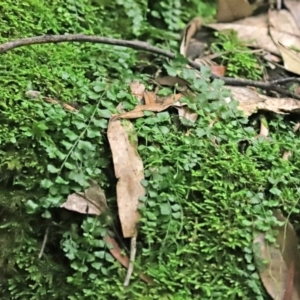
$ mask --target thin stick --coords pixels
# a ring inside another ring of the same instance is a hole
[[[275,80],[272,81],[273,84],[281,84],[293,81],[294,82],[296,82],[300,83],[300,78],[298,77],[286,77],[288,78],[283,78]]]
[[[133,48],[133,49],[146,51],[160,55],[172,59],[173,59],[177,56],[173,53],[153,46],[148,43],[140,41],[134,41],[118,39],[109,38],[98,36],[79,34],[69,34],[65,35],[52,35],[38,36],[14,40],[6,43],[0,44],[0,55],[8,51],[19,47],[37,44],[70,42],[87,42],[105,44]],[[211,75],[211,79],[219,79],[224,81],[226,85],[243,86],[251,86],[266,90],[275,91],[287,96],[300,100],[300,96],[297,95],[275,85],[285,82],[292,81],[300,82],[298,77],[296,81],[294,77],[284,79],[284,81],[276,80],[267,82],[263,82],[243,79],[238,79],[226,77],[220,77],[215,75]],[[188,64],[199,71],[201,66],[192,60],[188,60]]]
[[[221,77],[213,75],[211,75],[211,79],[219,79],[224,81],[227,85],[236,86],[251,86],[259,88],[264,90],[275,91],[283,95],[288,96],[292,98],[300,100],[300,96],[293,93],[283,88],[276,86],[277,82],[278,83],[293,81],[294,77],[290,78],[285,78],[283,81],[277,80],[266,82],[255,81],[244,79],[238,79],[227,77]],[[300,78],[297,78],[296,82],[300,82]]]
[[[53,43],[74,42],[87,42],[105,44],[119,46],[127,47],[139,50],[143,50],[165,56],[171,58],[175,58],[175,54],[165,50],[155,47],[151,45],[146,42],[140,41],[134,41],[118,39],[104,37],[91,35],[77,34],[68,34],[64,35],[48,35],[31,37],[19,39],[0,44],[0,55],[8,51],[19,47],[37,44]]]
[[[41,259],[42,255],[43,255],[46,244],[48,239],[49,229],[49,225],[48,225],[45,233],[42,246],[39,253],[38,258]]]
[[[136,247],[137,237],[135,236],[131,238],[130,253],[130,259],[128,267],[126,276],[124,281],[123,286],[126,287],[129,285],[132,273],[133,273],[134,263],[136,255]]]

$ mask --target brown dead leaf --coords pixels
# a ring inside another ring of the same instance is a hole
[[[288,160],[292,155],[292,151],[288,150],[286,152],[285,150],[282,156],[283,161],[284,160]]]
[[[300,30],[290,12],[286,10],[270,10],[268,14],[269,15],[263,14],[246,18],[229,24],[223,23],[206,25],[216,30],[227,30],[231,29],[236,31],[238,33],[238,37],[249,45],[279,55],[280,53],[276,46],[278,41],[283,43],[289,47],[292,45],[300,49]]]
[[[64,103],[61,104],[66,110],[75,112],[78,111],[76,108],[68,104]],[[54,103],[51,101],[56,101],[56,100],[49,98],[45,98],[45,102],[46,101],[50,103]]]
[[[88,189],[86,189],[84,193],[75,193],[71,194],[67,197],[67,201],[60,206],[69,210],[84,214],[100,215],[100,214],[108,209],[107,203],[104,191],[101,188],[96,181],[90,179],[90,185]]]
[[[276,55],[274,55],[268,52],[264,53],[263,56],[264,60],[268,61],[269,62],[273,62],[278,63],[282,60]],[[275,66],[273,64],[269,64],[269,66],[271,69],[275,69]]]
[[[179,77],[171,76],[165,76],[163,77],[154,78],[156,79],[154,81],[158,84],[162,86],[166,86],[173,87],[177,85],[183,87],[189,87],[189,83],[185,80]]]
[[[108,247],[113,257],[118,261],[126,268],[128,267],[129,263],[129,259],[127,255],[123,255],[122,252],[122,251],[115,239],[109,236],[105,236],[103,239],[107,244],[109,247]]]
[[[294,113],[300,113],[300,101],[290,98],[275,98],[260,94],[254,89],[245,87],[239,87],[227,86],[226,88],[231,89],[232,98],[239,102],[239,109],[244,112],[246,116],[249,116],[258,111],[258,110],[271,111],[278,114],[285,114],[293,112]]]
[[[167,98],[163,103],[156,103],[148,105],[138,105],[131,111],[123,113],[113,116],[114,117],[110,120],[115,120],[119,118],[126,119],[133,119],[137,118],[144,117],[144,111],[148,111],[159,112],[165,110],[179,100],[182,95],[183,94],[175,94],[177,95],[172,95]]]
[[[221,76],[220,77],[224,76],[226,71],[226,67],[221,65],[217,65],[219,66],[212,66],[210,67],[212,74],[213,74],[217,76]]]
[[[262,49],[275,54],[280,55],[280,53],[269,34],[268,33],[269,29],[268,28],[268,16],[264,14],[255,16],[249,17],[245,19],[230,23],[222,23],[210,24],[206,27],[212,28],[219,31],[226,30],[234,30],[238,33],[238,38],[250,45],[257,48]]]
[[[84,195],[85,197],[89,202],[94,204],[98,206],[101,212],[103,212],[107,210],[108,208],[107,202],[105,194],[103,190],[98,184],[97,182],[93,180],[89,180],[90,185],[88,189],[85,190]]]
[[[72,193],[74,194],[70,194],[67,198],[67,201],[63,203],[60,207],[73,211],[83,214],[100,215],[101,213],[100,209],[94,203],[90,203],[85,197],[75,193]]]
[[[180,118],[184,118],[194,123],[197,119],[198,118],[198,114],[193,111],[187,107],[187,105],[183,103],[179,103],[181,102],[179,101],[175,103],[174,106],[177,110]]]
[[[80,195],[75,193],[68,196],[67,201],[60,206],[69,210],[78,212],[84,214],[100,215],[103,212],[108,209],[106,198],[104,192],[97,183],[96,181],[90,179],[90,187],[86,190],[84,194]],[[108,235],[102,238],[107,243],[109,250],[112,255],[120,264],[126,268],[128,268],[130,262],[128,256],[122,254],[122,251],[118,244],[114,238]],[[142,273],[138,273],[140,278],[147,283],[153,283],[153,280],[148,276]]]
[[[145,104],[148,105],[154,104],[156,101],[156,96],[154,92],[149,91],[145,91],[144,94],[144,96]]]
[[[253,11],[253,7],[251,6],[247,0],[218,0],[217,7],[217,15],[216,17],[218,22],[229,22],[243,18],[247,17],[251,15]]]
[[[269,130],[267,120],[265,116],[261,116],[260,121],[260,131],[259,135],[263,137],[268,137],[269,133]]]
[[[260,131],[256,138],[262,138],[268,141],[271,139],[268,137],[269,133],[268,122],[264,114],[262,113],[261,112],[259,116],[260,126]]]
[[[218,65],[211,59],[210,59],[208,55],[207,57],[197,58],[194,61],[200,65],[204,65],[209,67],[211,70],[212,74],[216,75],[217,76],[224,76],[226,71],[226,67],[222,65]],[[190,68],[192,67],[188,66],[186,67]]]
[[[180,54],[182,54],[184,56],[188,55],[187,54],[187,50],[191,39],[200,28],[201,28],[202,24],[202,20],[200,17],[196,17],[190,21],[185,28],[182,35],[182,39],[180,47]]]
[[[118,177],[117,190],[117,199],[119,216],[124,237],[134,237],[137,233],[136,226],[139,220],[138,206],[139,204],[139,197],[144,196],[145,190],[141,184],[141,180],[144,179],[143,168],[143,163],[137,151],[137,143],[133,141],[137,138],[133,125],[127,120],[124,126],[120,120],[110,120],[108,127],[107,134],[112,154],[116,179]]]
[[[278,47],[280,51],[283,58],[284,64],[285,69],[296,74],[300,75],[300,53],[293,50],[285,46],[279,42],[278,43]]]
[[[144,96],[145,89],[145,85],[140,83],[137,79],[130,84],[130,86],[131,94],[136,97],[139,101],[140,102],[141,102]]]
[[[297,37],[299,37],[300,33],[299,29],[293,17],[289,11],[285,10],[269,10],[268,15],[268,17],[270,25],[270,29],[275,29],[277,32],[277,34],[281,34],[283,35],[276,38],[273,36],[274,40],[280,40],[281,37],[283,41],[290,43],[291,45],[295,42],[297,42]],[[294,37],[293,41],[287,41],[287,39],[291,39],[289,38]],[[285,35],[287,34],[291,35],[289,36]]]
[[[207,57],[203,57],[206,47],[206,43],[192,38],[202,26],[202,19],[198,17],[192,20],[186,27],[184,31],[180,48],[180,53],[184,56],[192,59],[200,65],[206,65],[210,66],[212,73],[217,76],[224,76],[226,68],[223,66],[218,66],[211,58]],[[183,82],[181,78],[169,76],[159,80],[161,85],[163,81],[165,81],[165,85],[172,86],[176,84],[180,87],[184,87],[186,89],[190,85],[184,80]],[[184,89],[177,89],[183,93]],[[187,68],[191,68],[189,65]]]
[[[256,263],[258,267],[261,279],[266,289],[272,298],[277,300],[285,299],[288,292],[293,296],[288,299],[295,300],[299,300],[300,290],[300,258],[298,250],[298,239],[293,227],[282,215],[280,211],[274,211],[274,216],[280,221],[284,223],[284,226],[276,228],[279,233],[276,239],[276,244],[270,244],[266,239],[264,233],[256,234],[253,241],[254,251],[256,255]],[[293,271],[295,273],[292,277],[293,285],[286,281],[288,279]],[[267,261],[266,265],[262,269],[261,266],[262,261]],[[287,288],[292,289],[290,292]]]
[[[292,261],[289,266],[287,275],[286,279],[285,290],[283,298],[283,300],[288,300],[292,299],[293,290],[294,285],[293,280],[294,282],[295,266],[294,261]]]
[[[290,12],[293,16],[295,21],[296,22],[299,29],[300,29],[300,3],[299,1],[291,0],[285,0],[284,3],[286,7]]]
[[[270,27],[270,35],[278,48],[278,42],[283,44],[287,47],[293,46],[300,49],[300,30],[297,25],[293,17],[289,11],[285,10],[270,10],[268,14],[269,21]],[[282,55],[282,52],[280,48],[279,49]]]

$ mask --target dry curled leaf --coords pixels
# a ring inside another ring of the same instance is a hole
[[[296,22],[299,29],[300,29],[300,1],[294,0],[284,0],[284,4],[286,7],[290,12],[293,16],[295,21]]]
[[[130,86],[131,94],[136,97],[139,101],[140,103],[142,99],[143,99],[145,90],[145,85],[140,83],[137,79],[130,84]]]
[[[67,201],[60,206],[69,210],[84,214],[99,215],[108,209],[106,198],[104,192],[95,180],[90,180],[90,186],[82,195],[74,193],[68,196]],[[123,266],[126,268],[128,268],[130,262],[128,256],[123,254],[121,249],[116,241],[113,237],[107,235],[103,237],[103,238],[106,243],[109,247],[108,248],[113,257]],[[144,281],[149,284],[154,283],[152,279],[143,273],[139,273],[139,277]]]
[[[285,69],[296,74],[300,75],[300,52],[297,52],[283,45],[282,43],[278,42],[278,47],[280,51],[283,58],[284,64]]]
[[[213,74],[217,76],[221,76],[220,77],[224,76],[226,71],[226,67],[221,65],[217,66],[219,65],[214,65],[216,66],[212,66],[210,67],[212,74]]]
[[[70,194],[67,198],[67,201],[63,203],[60,207],[73,211],[83,214],[99,215],[102,213],[101,212],[98,206],[93,203],[91,203],[83,196],[73,193],[74,194]]]
[[[256,262],[262,282],[271,297],[277,300],[287,300],[286,296],[289,294],[292,296],[287,299],[294,300],[299,300],[300,290],[300,259],[298,249],[298,239],[293,227],[282,215],[279,211],[274,211],[274,217],[285,225],[277,228],[278,234],[276,238],[276,244],[272,244],[267,241],[264,233],[257,233],[254,239],[254,250],[256,257]]]
[[[156,103],[156,96],[154,92],[146,91],[145,90],[144,95],[145,105],[150,105]]]
[[[182,95],[183,94],[178,94],[174,95],[171,95],[167,97],[164,101],[160,101],[159,99],[156,100],[163,103],[155,103],[147,105],[138,105],[131,111],[119,114],[114,116],[111,121],[115,120],[119,118],[124,119],[133,119],[137,118],[144,117],[144,111],[148,111],[159,112],[165,110],[169,107],[173,105],[175,102],[179,100]]]
[[[293,46],[300,49],[300,30],[297,25],[291,13],[286,10],[270,10],[268,14],[269,22],[270,26],[269,27],[269,31],[273,41],[279,50],[282,55],[282,50],[278,46],[277,42],[283,43],[287,47]]]
[[[122,123],[121,120],[111,120],[109,123],[107,133],[113,159],[115,175],[118,180],[117,187],[117,199],[119,216],[124,237],[132,237],[136,235],[137,231],[136,226],[139,219],[138,207],[139,203],[139,197],[144,196],[145,190],[141,183],[144,178],[143,170],[144,170],[142,161],[137,151],[136,134],[133,125],[128,121]]]
[[[182,39],[180,47],[180,54],[182,54],[184,56],[188,55],[187,54],[187,50],[190,42],[192,38],[201,27],[202,25],[202,20],[200,17],[196,17],[190,21],[185,28],[182,35]]]
[[[294,46],[300,49],[300,31],[291,13],[286,10],[269,10],[269,14],[261,14],[256,16],[252,16],[232,23],[219,23],[206,25],[209,27],[219,31],[226,30],[234,30],[238,33],[238,38],[242,40],[249,45],[279,55],[280,53],[277,46],[277,41],[284,43],[287,47]]]
[[[227,86],[226,88],[230,89],[231,91],[232,98],[239,102],[239,109],[244,112],[247,117],[260,110],[269,111],[279,114],[285,114],[293,112],[294,113],[300,113],[300,101],[290,98],[279,98],[271,97],[264,95],[258,93],[255,89],[244,87],[239,87]]]
[[[206,27],[212,28],[219,31],[228,30],[235,30],[237,33],[239,39],[252,46],[256,48],[263,49],[269,52],[279,55],[279,51],[271,37],[269,35],[268,20],[268,16],[264,14],[254,16],[234,22],[230,23],[222,23],[210,24]]]
[[[107,202],[105,194],[103,190],[98,184],[97,182],[93,180],[89,180],[90,185],[88,189],[85,190],[84,195],[87,200],[91,203],[93,203],[99,207],[101,212],[103,212],[107,210],[108,209]]]
[[[177,85],[181,87],[189,87],[189,83],[185,80],[179,77],[171,76],[166,76],[162,77],[159,77],[154,80],[154,82],[162,86],[168,86],[173,87]]]
[[[100,214],[108,209],[105,194],[101,188],[96,181],[90,179],[90,185],[88,189],[86,189],[84,193],[75,193],[71,194],[67,197],[67,201],[63,203],[60,207],[65,208],[69,210],[84,214],[100,215]]]
[[[268,137],[269,133],[269,130],[267,120],[265,116],[263,116],[262,118],[261,116],[260,125],[260,135],[265,136],[263,137]]]
[[[179,101],[175,103],[174,106],[177,110],[180,118],[184,118],[194,123],[197,119],[198,118],[198,114],[191,110],[191,108],[190,110],[186,104],[180,103]]]
[[[218,0],[217,7],[217,15],[216,17],[218,22],[228,22],[236,20],[247,17],[251,15],[253,11],[253,8],[250,3],[246,0]]]
[[[122,251],[115,239],[109,236],[105,236],[104,239],[104,240],[107,244],[110,251],[113,257],[118,261],[126,268],[128,267],[129,263],[129,259],[127,255],[122,254]]]

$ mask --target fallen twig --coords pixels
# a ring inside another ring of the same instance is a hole
[[[65,35],[50,35],[38,36],[14,40],[6,43],[0,44],[0,55],[8,51],[22,46],[38,44],[51,43],[74,42],[87,42],[105,44],[127,47],[139,50],[142,50],[157,54],[172,59],[176,58],[176,54],[151,45],[146,42],[117,39],[98,36],[79,34],[69,34]],[[215,75],[211,75],[211,79],[222,79],[227,85],[242,86],[253,86],[264,90],[275,91],[284,95],[300,100],[300,96],[286,90],[286,89],[276,86],[276,85],[291,81],[295,81],[300,82],[300,78],[290,77],[292,78],[285,78],[282,80],[276,80],[267,82],[263,82],[243,79],[238,79],[226,77],[220,77]],[[201,66],[192,60],[188,60],[188,64],[194,68],[199,70]]]
[[[135,257],[135,253],[132,253],[131,254],[129,259],[127,255],[123,255],[122,252],[122,251],[115,239],[111,237],[108,235],[106,235],[103,239],[107,244],[113,246],[108,248],[111,254],[117,261],[121,263],[121,265],[128,269],[130,266],[131,265],[130,260],[132,259],[132,255],[134,254]],[[145,274],[138,272],[138,276],[145,282],[149,284],[153,284],[155,282],[150,277]],[[133,270],[133,265],[130,273],[130,276]],[[128,273],[130,271],[127,271],[127,275]]]
[[[19,47],[37,44],[53,43],[74,42],[87,42],[105,44],[127,47],[139,50],[143,50],[165,56],[171,58],[175,58],[175,54],[165,50],[155,47],[151,45],[146,42],[140,41],[134,41],[118,39],[104,37],[91,35],[77,34],[67,34],[65,35],[48,35],[31,37],[19,39],[0,44],[0,54],[4,53],[8,51]]]
[[[61,103],[61,102],[55,99],[43,96],[41,94],[39,91],[30,90],[25,93],[26,95],[27,96],[33,99],[36,99],[40,97],[45,101],[52,104],[61,104],[65,109],[69,111],[76,112],[77,110],[77,109],[70,105],[65,103]]]
[[[123,285],[125,287],[129,285],[132,273],[133,273],[134,263],[136,255],[136,243],[137,239],[135,235],[134,237],[131,238],[130,253],[130,259],[128,267],[127,272]]]
[[[42,246],[39,253],[38,257],[40,260],[42,256],[44,252],[44,251],[48,238],[49,231],[49,227],[48,225],[44,236],[44,237]]]
[[[276,86],[279,83],[284,83],[293,81],[295,77],[288,78],[284,78],[284,80],[277,80],[265,82],[261,81],[256,81],[244,79],[238,79],[226,77],[219,77],[214,75],[210,75],[212,79],[219,79],[224,81],[226,85],[237,86],[251,86],[265,90],[271,91],[275,91],[283,95],[300,100],[300,96],[293,93],[284,88],[283,88]],[[296,78],[297,80],[295,81],[300,82],[300,78]]]

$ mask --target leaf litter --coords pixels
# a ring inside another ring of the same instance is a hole
[[[137,226],[140,216],[138,211],[139,205],[139,198],[145,195],[145,189],[140,182],[144,179],[144,169],[142,160],[139,155],[137,149],[137,137],[132,123],[127,120],[110,120],[108,127],[107,134],[112,154],[114,166],[115,175],[118,180],[116,189],[117,193],[118,213],[121,224],[123,235],[126,238],[131,237],[130,260],[123,286],[128,286],[133,270],[133,265],[135,260],[136,252]]]
[[[179,117],[195,122],[198,117],[196,113],[190,110],[180,99],[184,94],[180,93],[161,98],[154,92],[146,90],[145,85],[135,81],[130,84],[130,92],[139,102],[133,110],[114,115],[109,122],[107,134],[112,154],[115,174],[118,181],[116,189],[117,193],[118,212],[124,238],[131,238],[131,253],[130,258],[122,253],[120,248],[115,239],[109,236],[104,237],[105,242],[112,245],[111,254],[125,267],[129,269],[123,285],[128,286],[132,270],[128,272],[134,261],[136,249],[137,225],[139,221],[139,198],[145,195],[145,189],[140,182],[144,179],[144,173],[143,163],[137,151],[137,138],[131,121],[119,119],[132,119],[144,117],[144,111],[160,112],[174,106],[178,111]],[[297,244],[293,227],[279,212],[274,211],[274,215],[278,220],[286,223],[284,232],[280,226],[276,241],[280,247],[273,246],[267,241],[264,233],[257,233],[253,242],[259,248],[259,259],[268,260],[266,268],[260,272],[261,278],[269,294],[275,299],[287,300],[289,296],[293,300],[299,299],[299,277],[300,265],[299,254],[296,248]],[[250,16],[254,7],[248,7],[243,11],[239,12],[240,16],[249,16],[251,17],[228,24],[211,24],[207,26],[217,30],[232,29],[237,31],[240,39],[245,40],[252,46],[265,50],[270,57],[275,54],[283,57],[286,69],[291,71],[289,64],[295,65],[294,61],[290,62],[288,58],[283,53],[282,47],[292,51],[287,47],[298,45],[299,33],[299,24],[287,11],[281,12],[271,12],[266,15]],[[260,110],[271,111],[278,114],[284,114],[292,112],[300,112],[299,101],[289,98],[275,98],[260,94],[254,89],[229,86],[233,98],[239,102],[239,109],[249,116]],[[62,207],[81,213],[99,215],[103,210],[108,209],[104,193],[100,187],[96,190],[88,190],[83,194],[71,194]],[[187,56],[189,43],[193,41],[192,37],[201,26],[199,19],[194,19],[197,23],[190,22],[184,31],[187,38],[182,40],[180,51],[182,55]],[[178,77],[167,76],[153,79],[159,85],[189,87],[189,83]],[[238,15],[222,16],[219,11],[219,19],[239,19]],[[215,66],[218,73],[223,76],[227,68],[218,68],[224,66]],[[145,282],[152,283],[151,279],[143,274],[138,274]],[[268,127],[260,126],[264,136],[268,135]],[[279,20],[284,20],[290,26],[284,26],[283,21],[278,25]],[[288,8],[294,5],[296,1],[289,1]],[[288,158],[291,154],[286,152],[284,159]],[[98,197],[88,196],[94,193]],[[198,62],[205,63],[198,57]],[[293,16],[297,13],[297,9],[295,9]],[[219,5],[226,1],[219,1]],[[275,55],[273,60],[277,61]]]
[[[267,238],[267,232],[253,232],[253,250],[255,259],[255,263],[262,282],[269,295],[275,300],[300,300],[300,257],[298,249],[298,237],[291,223],[282,214],[278,209],[273,211],[273,216],[278,221],[277,225],[272,228],[273,233],[277,232],[275,242],[270,242]],[[262,114],[260,117],[260,136],[268,137],[269,131],[266,118]],[[286,160],[292,155],[291,151],[285,151],[283,154],[282,159]],[[294,127],[294,133],[298,130],[300,126],[298,122]]]
[[[89,215],[100,215],[105,212],[109,210],[107,203],[105,194],[103,190],[96,181],[90,179],[90,185],[88,189],[86,189],[84,193],[73,193],[67,197],[67,201],[63,203],[60,207],[73,211],[84,214]],[[108,247],[111,254],[121,265],[128,269],[130,265],[130,260],[128,256],[124,254],[122,250],[119,246],[115,239],[111,236],[107,234],[103,238]],[[153,280],[148,276],[140,272],[139,273],[139,277],[145,282],[151,284],[153,283]]]
[[[278,60],[274,54],[282,58],[286,70],[294,73],[300,76],[300,53],[294,50],[300,48],[300,18],[300,1],[284,1],[287,9],[275,10],[269,10],[268,13],[251,16],[249,3],[243,5],[248,7],[248,17],[242,19],[243,12],[238,12],[239,8],[235,5],[236,1],[232,0],[218,1],[218,9],[224,17],[217,16],[218,20],[224,22],[229,20],[238,19],[237,21],[229,23],[218,23],[205,25],[218,31],[229,30],[234,30],[238,33],[238,38],[243,41],[249,46],[267,51],[264,55],[268,60],[278,64]],[[247,117],[261,110],[270,111],[279,114],[300,113],[300,109],[299,101],[286,97],[281,98],[268,96],[261,94],[252,88],[227,86],[231,90],[233,98],[239,102],[239,109],[244,112]],[[236,17],[232,16],[236,13]],[[239,13],[242,16],[238,17]]]
[[[260,277],[265,287],[272,299],[280,300],[282,299],[299,300],[300,290],[300,259],[298,249],[298,239],[294,229],[288,220],[284,218],[280,211],[274,211],[273,213],[275,218],[282,223],[282,226],[277,226],[278,235],[277,235],[275,243],[270,243],[266,238],[266,233],[256,233],[254,237],[253,245],[256,258],[256,264],[259,271]]]
[[[298,248],[298,239],[295,230],[288,220],[284,217],[280,211],[273,211],[273,216],[284,225],[275,227],[278,233],[275,243],[271,243],[267,240],[266,233],[258,232],[254,233],[253,248],[256,255],[256,264],[262,281],[269,294],[273,299],[280,300],[299,300],[300,292],[300,258]],[[229,29],[233,29],[237,31],[240,38],[247,41],[251,40],[251,45],[265,50],[270,53],[269,56],[275,54],[282,57],[286,71],[287,70],[300,75],[300,63],[299,54],[289,47],[294,46],[300,49],[299,19],[295,18],[296,13],[300,16],[300,1],[287,1],[289,10],[292,4],[295,13],[291,14],[287,11],[270,11],[268,15],[262,15],[251,17],[229,24],[214,24],[209,26],[218,30]],[[260,94],[256,89],[245,87],[241,87],[227,86],[231,91],[232,98],[236,99],[239,103],[239,109],[249,116],[260,111],[270,111],[279,114],[296,113],[300,113],[300,102],[291,98],[276,98]],[[267,139],[269,133],[268,124],[264,123],[265,117],[261,118],[260,134]],[[234,20],[239,18],[233,14],[225,16],[219,12],[219,18]],[[292,155],[291,151],[284,151],[282,159],[287,159]],[[247,7],[248,11],[240,12],[244,16],[251,16],[250,12],[251,8]],[[219,1],[219,4],[223,5],[223,10],[227,2],[231,2],[231,4],[236,1]],[[298,130],[300,126],[296,124],[294,132]],[[227,5],[224,10],[230,10]],[[274,57],[272,61],[276,61]]]
[[[139,218],[138,208],[139,204],[139,197],[145,196],[145,189],[140,182],[144,179],[143,168],[143,163],[138,153],[137,149],[136,134],[133,125],[128,121],[123,122],[120,120],[110,120],[108,127],[107,134],[112,154],[114,166],[115,175],[118,180],[117,187],[117,200],[119,212],[119,216],[121,223],[124,238],[136,236],[136,228]]]

